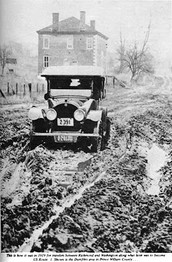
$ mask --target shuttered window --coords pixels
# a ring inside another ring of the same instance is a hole
[[[67,38],[67,49],[73,49],[73,36],[71,36]]]
[[[88,37],[87,40],[87,49],[90,50],[88,49],[93,49],[93,37]]]
[[[45,68],[49,66],[49,56],[44,56],[43,59],[43,67],[45,67]]]

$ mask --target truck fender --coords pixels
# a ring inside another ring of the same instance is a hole
[[[90,111],[87,116],[86,119],[91,120],[95,122],[97,122],[101,120],[102,118],[102,110],[90,110]]]
[[[43,120],[44,116],[44,111],[40,108],[35,107],[37,106],[32,106],[29,110],[28,115],[29,119],[33,120],[32,121],[42,118]]]

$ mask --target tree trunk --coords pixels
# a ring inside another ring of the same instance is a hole
[[[2,77],[4,74],[4,66],[2,66]]]

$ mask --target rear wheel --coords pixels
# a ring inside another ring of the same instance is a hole
[[[110,127],[111,123],[109,117],[107,117],[106,120],[106,129],[105,142],[107,143],[110,137]]]

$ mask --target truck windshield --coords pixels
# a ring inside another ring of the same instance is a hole
[[[58,79],[51,79],[50,82],[50,89],[92,89],[93,85],[93,79],[89,78],[62,78]]]

